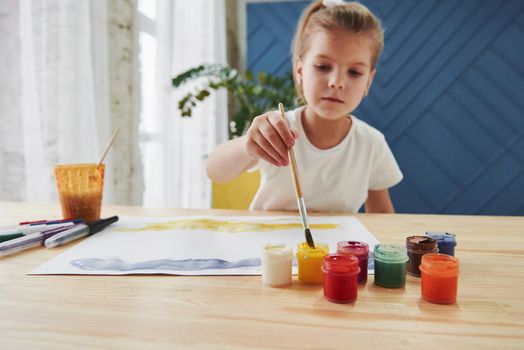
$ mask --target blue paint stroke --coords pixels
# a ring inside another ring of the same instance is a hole
[[[182,260],[164,259],[144,261],[142,262],[130,263],[120,258],[85,258],[71,261],[71,265],[83,270],[99,270],[122,271],[145,270],[165,270],[188,271],[193,271],[217,269],[250,268],[260,266],[261,262],[260,258],[255,258],[243,259],[233,262],[215,258],[207,259],[186,259]]]
[[[373,252],[369,252],[368,255],[368,271],[374,271],[374,259]]]

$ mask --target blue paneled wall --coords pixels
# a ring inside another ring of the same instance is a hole
[[[354,114],[384,132],[406,178],[391,191],[397,212],[414,213],[477,214],[492,215],[524,215],[524,0],[471,0],[463,1],[445,0],[410,0],[396,1],[371,0],[363,1],[381,20],[385,29],[385,48],[377,68],[377,74],[370,94]],[[248,51],[248,68],[256,72],[261,70],[281,75],[291,70],[291,42],[300,13],[309,1],[251,3],[247,5]]]

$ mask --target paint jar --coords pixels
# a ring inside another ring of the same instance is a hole
[[[430,253],[434,253],[438,252],[437,241],[431,238],[424,236],[411,236],[406,238],[406,246],[409,259],[407,269],[408,274],[413,276],[420,277],[420,271],[419,267],[421,262],[421,257],[426,254]]]
[[[357,299],[358,283],[358,278],[360,269],[358,258],[352,255],[340,254],[339,253],[326,255],[323,260],[322,271],[324,274],[323,286],[324,296],[328,301],[336,303],[352,303]]]
[[[319,284],[323,282],[323,274],[321,270],[321,267],[323,263],[323,259],[329,252],[329,248],[327,244],[315,242],[315,248],[310,247],[306,242],[298,243],[297,250],[298,276],[298,280],[304,283]]]
[[[374,280],[377,285],[388,288],[404,288],[406,281],[406,263],[408,260],[407,251],[405,247],[400,245],[384,244],[375,245],[373,254],[375,271],[374,276]]]
[[[56,165],[54,169],[58,192],[64,219],[77,219],[82,220],[87,223],[100,219],[104,178],[105,165],[89,164],[72,164],[68,165]]]
[[[264,245],[261,257],[261,268],[262,282],[267,285],[272,286],[283,286],[291,284],[292,276],[292,265],[293,251],[291,245],[281,244],[267,244]]]
[[[442,254],[450,255],[451,256],[455,256],[455,246],[457,245],[456,238],[455,234],[446,232],[426,232],[426,236],[427,236],[437,241],[438,245],[438,252]]]
[[[364,242],[352,241],[342,241],[337,243],[337,254],[352,255],[358,258],[359,262],[360,272],[358,278],[359,283],[366,283],[368,274],[368,264],[369,248],[368,244]]]
[[[437,253],[422,255],[420,270],[421,270],[421,294],[424,299],[432,303],[445,304],[455,303],[457,294],[459,269],[459,260],[455,257],[444,254]]]

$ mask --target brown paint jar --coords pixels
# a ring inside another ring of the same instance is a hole
[[[438,252],[438,242],[435,240],[426,236],[411,236],[406,238],[406,245],[408,257],[409,259],[407,263],[407,273],[413,276],[420,277],[421,273],[420,269],[421,261],[422,256],[429,253],[434,253]]]

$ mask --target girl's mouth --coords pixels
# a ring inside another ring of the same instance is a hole
[[[343,103],[343,101],[335,97],[322,97],[321,100],[323,100],[336,103]]]

